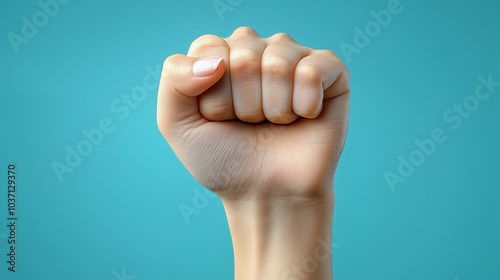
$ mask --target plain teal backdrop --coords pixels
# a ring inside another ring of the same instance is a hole
[[[500,1],[446,1],[402,0],[396,5],[394,0],[280,1],[221,0],[185,1],[27,1],[1,0],[0,5],[0,175],[0,280],[63,279],[82,280],[233,279],[232,244],[220,199],[208,196],[177,159],[156,128],[156,87],[143,90],[143,82],[156,83],[163,60],[173,53],[186,53],[190,43],[198,36],[209,33],[227,37],[239,26],[251,26],[264,38],[280,31],[288,33],[298,42],[307,46],[334,50],[346,62],[352,77],[351,123],[346,147],[337,171],[335,185],[336,198],[333,245],[335,279],[433,280],[500,279],[500,86],[483,86],[480,77],[500,83]],[[16,273],[8,272],[7,183],[7,166],[16,163],[17,180]],[[425,152],[415,143],[431,137],[435,128],[444,133],[446,140]],[[66,155],[79,147],[88,156],[70,159],[71,164],[59,178],[53,168],[57,163],[67,165]],[[108,130],[89,148],[83,130],[90,132],[102,125]],[[185,219],[179,209],[192,206],[197,212]],[[389,6],[397,10],[389,19],[379,14]],[[459,104],[465,108],[462,116],[457,110]]]

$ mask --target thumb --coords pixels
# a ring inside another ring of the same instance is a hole
[[[198,103],[198,96],[204,92],[217,82],[223,76],[225,69],[225,64],[222,57],[214,57],[200,58],[190,57],[180,54],[175,54],[166,59],[164,65],[159,87],[157,106],[157,120],[160,130],[163,134],[168,133],[168,128],[172,127],[181,122],[182,124],[191,123],[204,118],[199,112]]]

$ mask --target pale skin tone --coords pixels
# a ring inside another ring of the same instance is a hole
[[[332,51],[316,50],[299,45],[287,34],[279,33],[267,38],[261,38],[252,28],[240,27],[228,39],[206,34],[192,42],[187,55],[175,54],[166,59],[159,88],[157,117],[159,129],[179,159],[199,183],[218,194],[224,206],[233,242],[235,261],[235,280],[297,279],[332,279],[331,237],[334,201],[333,180],[336,167],[343,149],[347,131],[350,88],[350,76],[344,64]]]

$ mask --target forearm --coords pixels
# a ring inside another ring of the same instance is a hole
[[[280,279],[301,280],[332,280],[332,225],[334,202],[333,194],[320,198],[311,199],[297,198],[273,198],[257,200],[235,200],[222,199],[226,212],[233,242],[235,261],[235,280],[276,280]]]

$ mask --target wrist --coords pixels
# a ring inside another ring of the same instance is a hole
[[[332,244],[331,239],[334,202],[334,196],[332,191],[331,194],[316,198],[289,197],[237,200],[222,198],[232,237],[235,260],[235,280],[272,279],[296,279],[307,280],[318,279],[325,280],[332,279],[332,260],[331,256]]]

